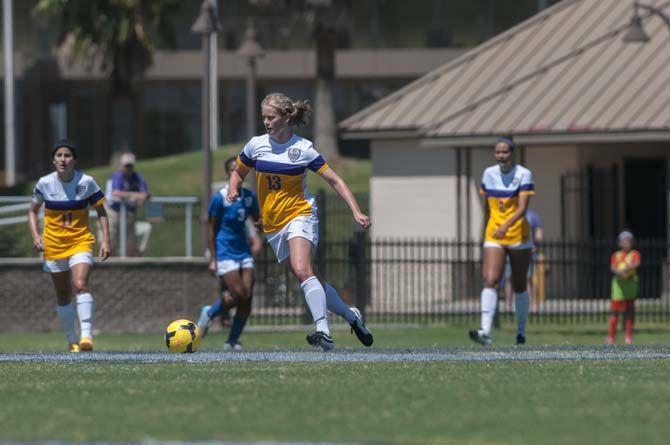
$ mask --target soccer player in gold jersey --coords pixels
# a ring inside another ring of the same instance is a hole
[[[70,352],[93,351],[93,335],[94,301],[88,287],[88,277],[93,261],[92,252],[95,239],[89,227],[89,206],[96,210],[102,230],[102,239],[100,243],[99,255],[104,261],[110,255],[109,229],[108,220],[103,204],[104,196],[93,178],[76,169],[77,149],[71,141],[62,140],[53,145],[52,154],[55,172],[40,178],[35,187],[29,211],[29,226],[35,250],[43,252],[44,260],[43,270],[50,273],[56,292],[57,302],[56,311],[59,322],[66,335]],[[76,331],[74,314],[75,310],[71,302],[71,294],[75,295],[76,309],[80,324],[80,338]],[[45,208],[43,233],[39,233],[38,214],[43,204]]]

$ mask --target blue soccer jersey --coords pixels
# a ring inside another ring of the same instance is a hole
[[[240,261],[247,257],[251,256],[250,250],[245,229],[245,222],[250,214],[257,218],[259,214],[259,208],[257,198],[253,192],[245,188],[241,188],[240,197],[232,203],[226,202],[227,186],[214,195],[210,204],[209,211],[210,217],[219,218],[219,226],[215,227],[216,247],[216,256],[218,261],[225,260],[231,260]]]

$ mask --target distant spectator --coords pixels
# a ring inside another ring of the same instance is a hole
[[[125,203],[126,211],[125,225],[126,229],[126,256],[137,256],[137,241],[135,229],[135,224],[137,217],[137,210],[150,196],[147,184],[142,175],[134,170],[136,159],[133,153],[124,153],[120,158],[120,168],[112,174],[107,184],[107,194],[110,226],[110,237],[112,244],[112,251],[114,255],[118,255],[120,251],[119,246],[119,235],[121,202]]]
[[[610,267],[613,274],[611,289],[611,313],[608,336],[606,340],[606,344],[614,344],[616,340],[616,327],[619,314],[624,314],[625,320],[625,344],[632,344],[632,336],[635,307],[635,300],[638,295],[638,279],[637,269],[640,265],[641,259],[640,253],[633,249],[634,237],[630,231],[624,230],[619,234],[618,239],[619,250],[612,254],[610,262]]]

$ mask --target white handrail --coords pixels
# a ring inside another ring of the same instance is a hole
[[[193,205],[199,203],[199,198],[194,196],[152,196],[148,202],[164,204],[179,204],[184,205],[185,239],[185,256],[192,257],[193,248],[192,243],[193,226],[192,222],[193,212]],[[0,204],[8,204],[10,205],[0,206],[0,215],[26,211],[30,208],[31,196],[0,196]],[[125,232],[125,218],[126,212],[125,204],[121,203],[121,211],[119,217],[119,233],[120,241],[119,246],[120,256],[125,258],[125,240],[127,235]],[[5,226],[24,223],[28,221],[28,217],[25,215],[11,216],[0,218],[0,227]],[[97,213],[93,210],[89,210],[89,217],[93,218],[97,218]],[[40,211],[40,218],[44,212]]]

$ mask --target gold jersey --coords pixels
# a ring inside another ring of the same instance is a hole
[[[531,171],[520,165],[516,165],[509,173],[503,173],[498,165],[485,169],[479,193],[486,197],[489,209],[489,218],[486,225],[485,240],[503,245],[517,245],[532,242],[530,224],[524,216],[518,219],[509,229],[503,239],[497,239],[493,237],[494,232],[517,211],[519,204],[519,195],[535,195],[535,189]]]
[[[44,238],[44,260],[55,260],[67,258],[78,252],[92,251],[95,239],[89,228],[88,208],[102,205],[105,199],[103,194],[93,178],[75,170],[73,179],[67,183],[60,180],[55,172],[40,178],[35,187],[32,200],[36,204],[45,206],[43,240]]]
[[[275,232],[281,229],[292,220],[299,216],[315,216],[316,210],[314,199],[308,195],[306,185],[306,169],[311,170],[318,174],[322,174],[328,167],[322,156],[314,149],[312,142],[294,134],[287,142],[280,144],[267,135],[254,137],[247,143],[237,159],[238,163],[255,169],[256,173],[258,195],[264,232],[269,233]]]

